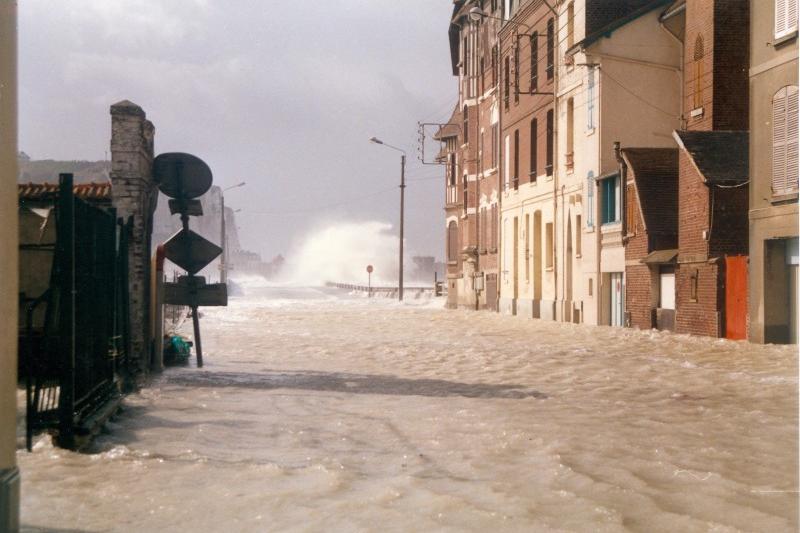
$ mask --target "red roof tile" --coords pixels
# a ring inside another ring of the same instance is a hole
[[[50,183],[29,183],[25,184],[18,184],[18,194],[20,200],[37,201],[54,201],[57,196],[59,187],[58,184]],[[99,183],[95,182],[87,183],[75,184],[73,188],[75,196],[85,200],[97,202],[111,202],[111,183],[107,182]]]

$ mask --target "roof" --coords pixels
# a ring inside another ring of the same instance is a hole
[[[441,140],[458,136],[460,132],[460,127],[458,121],[457,122],[459,111],[457,103],[447,124],[442,125],[433,136],[435,140]]]
[[[647,264],[663,264],[674,263],[679,251],[678,249],[670,249],[666,250],[658,250],[650,253],[639,261],[642,263]]]
[[[650,234],[678,235],[678,183],[679,169],[678,150],[674,148],[626,148],[621,151],[626,163],[631,170],[636,187],[637,198],[644,223],[645,230]]]
[[[20,200],[33,201],[55,201],[58,194],[59,185],[54,183],[28,183],[26,184],[18,184],[18,194]],[[73,185],[73,190],[76,197],[89,201],[100,202],[110,202],[112,197],[111,194],[111,182],[106,182],[100,183],[94,182]]]
[[[566,55],[571,55],[587,47],[603,38],[610,37],[614,31],[634,20],[650,12],[673,2],[675,0],[651,0],[643,5],[641,1],[629,0],[628,2],[620,1],[616,7],[598,4],[597,13],[597,21],[609,21],[593,31],[587,22],[587,34],[585,38],[572,46],[566,51]]]
[[[460,27],[457,22],[457,18],[460,10],[464,4],[464,0],[455,0],[450,24],[448,30],[448,34],[450,49],[452,71],[453,75],[458,75],[459,71],[458,67],[460,54],[459,50],[460,42]]]
[[[707,184],[718,184],[741,185],[747,183],[749,179],[749,133],[745,131],[674,131],[673,136],[678,144],[691,158],[693,164]]]

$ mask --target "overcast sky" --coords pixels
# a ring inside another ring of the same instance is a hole
[[[187,151],[204,159],[214,171],[215,183],[224,187],[246,180],[246,187],[227,192],[226,204],[241,209],[239,223],[243,246],[269,257],[289,249],[292,242],[318,224],[338,220],[385,221],[397,226],[398,211],[399,154],[367,142],[374,135],[409,151],[406,221],[407,244],[414,252],[443,257],[443,179],[418,179],[441,176],[443,168],[418,164],[416,121],[447,121],[458,89],[450,70],[447,31],[452,2],[448,0],[338,0],[331,2],[248,0],[25,0],[19,3],[20,89],[20,148],[36,159],[103,159],[108,149],[110,130],[109,105],[126,98],[142,106],[156,127],[156,152]]]

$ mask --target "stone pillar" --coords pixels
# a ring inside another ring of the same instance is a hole
[[[117,215],[127,221],[129,217],[133,217],[133,228],[129,243],[129,275],[131,338],[131,352],[129,356],[129,370],[139,378],[143,377],[150,365],[151,348],[150,344],[150,252],[154,213],[158,195],[158,190],[152,177],[152,168],[154,144],[154,127],[140,106],[126,100],[112,105],[110,109],[112,120],[111,151],[111,174],[113,205],[117,210]]]
[[[0,296],[0,389],[0,531],[16,532],[19,528],[19,474],[16,464],[16,390],[17,376],[18,248],[17,140],[16,21],[16,1],[0,0]]]

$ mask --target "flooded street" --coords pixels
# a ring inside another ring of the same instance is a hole
[[[87,454],[57,450],[42,436],[32,453],[17,452],[22,476],[22,521],[26,530],[107,531],[727,531],[779,532],[798,530],[798,374],[796,349],[650,332],[529,321],[494,314],[443,310],[441,302],[411,301],[405,305],[311,289],[261,289],[225,308],[207,309],[202,320],[205,368],[172,368],[125,402],[125,409]]]

